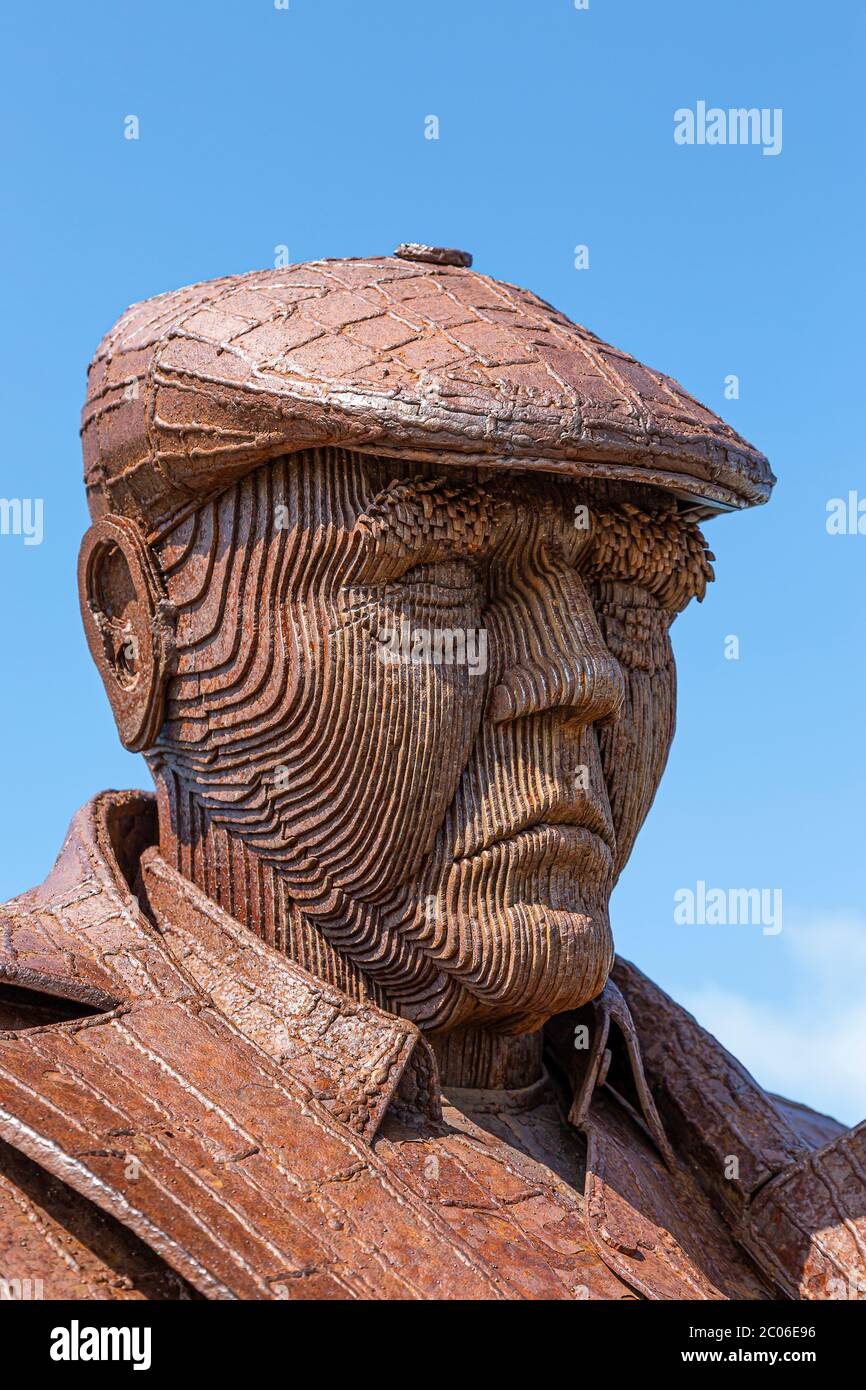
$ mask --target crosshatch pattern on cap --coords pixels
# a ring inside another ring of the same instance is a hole
[[[101,343],[91,364],[82,427],[86,482],[92,516],[111,511],[133,517],[147,529],[159,528],[185,508],[214,494],[269,457],[328,444],[441,462],[531,467],[588,476],[644,481],[701,498],[711,511],[766,501],[774,479],[764,456],[671,379],[605,343],[529,292],[460,267],[377,258],[323,261],[214,280],[155,297],[129,308]]]

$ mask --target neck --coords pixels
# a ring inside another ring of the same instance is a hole
[[[438,1061],[442,1086],[446,1088],[500,1089],[517,1090],[531,1085],[542,1076],[542,1031],[515,1036],[499,1035],[482,1028],[463,1028],[430,1039]]]
[[[184,790],[173,774],[164,771],[156,779],[161,857],[235,919],[311,974],[360,1002],[370,1001],[394,1013],[394,1009],[377,984],[337,950],[291,898],[279,873],[236,835],[212,823],[196,798]],[[510,1038],[479,1028],[466,1028],[429,1038],[435,1050],[444,1086],[480,1089],[517,1089],[534,1083],[541,1074],[541,1031]]]
[[[382,990],[348,958],[340,954],[311,920],[294,903],[279,872],[238,837],[222,827],[214,825],[196,798],[185,790],[172,774],[165,770],[156,777],[160,851],[161,857],[229,914],[263,940],[292,959],[307,972],[328,983],[359,1002],[371,1002],[388,1009]]]

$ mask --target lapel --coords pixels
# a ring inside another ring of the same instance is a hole
[[[163,930],[148,920],[119,871],[117,851],[149,811],[149,798],[105,794],[87,805],[74,819],[56,867],[42,887],[3,908],[0,923],[0,978],[86,1004],[94,1011],[78,1019],[0,1035],[0,1136],[132,1230],[198,1290],[212,1298],[496,1298],[509,1295],[506,1283],[377,1158],[367,1139],[406,1073],[423,1101],[429,1060],[412,1027],[366,1007],[339,1009],[327,992],[278,957],[278,986],[262,989],[260,952],[252,942],[243,944],[238,990],[213,965],[215,943],[232,943],[232,923],[196,901],[176,924],[161,900],[171,877],[151,858],[148,879]],[[274,1048],[262,1046],[261,1024],[268,1010],[283,1004],[296,1015]]]

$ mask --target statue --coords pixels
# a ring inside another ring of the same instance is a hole
[[[774,480],[764,457],[671,380],[594,337],[530,293],[474,273],[465,252],[411,245],[386,258],[324,261],[216,280],[134,305],[101,343],[90,369],[82,435],[92,525],[82,543],[79,576],[83,624],[125,747],[144,753],[157,794],[103,792],[78,813],[47,882],[0,909],[0,1276],[42,1279],[48,1298],[747,1299],[860,1297],[865,1236],[863,1134],[765,1092],[699,1024],[614,951],[607,902],[655,796],[675,726],[675,674],[669,627],[714,575],[700,521],[767,500]]]

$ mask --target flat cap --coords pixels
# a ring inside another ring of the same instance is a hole
[[[557,472],[578,477],[644,482],[688,499],[705,514],[764,502],[775,480],[764,456],[671,379],[597,338],[530,292],[469,270],[465,253],[410,246],[391,257],[325,260],[214,280],[152,298],[128,309],[100,345],[90,366],[82,426],[85,478],[92,517],[110,512],[134,519],[150,534],[271,457],[311,447],[338,446],[417,461]]]

